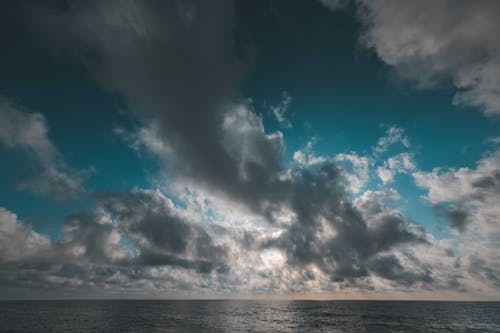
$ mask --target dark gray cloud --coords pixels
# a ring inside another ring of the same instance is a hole
[[[8,295],[19,288],[32,290],[37,295],[43,295],[45,291],[53,296],[66,292],[76,295],[86,290],[98,296],[100,287],[115,292],[123,289],[133,292],[134,288],[140,288],[144,281],[151,283],[150,288],[165,290],[170,282],[176,290],[186,289],[180,283],[189,283],[173,276],[177,269],[201,274],[201,279],[195,279],[189,272],[187,277],[193,279],[193,284],[198,283],[211,273],[226,274],[230,271],[227,248],[216,243],[209,231],[178,209],[169,199],[154,191],[135,190],[131,192],[113,192],[99,193],[94,196],[97,207],[94,213],[81,213],[68,215],[64,221],[63,236],[59,241],[51,241],[48,237],[39,234],[18,220],[16,215],[4,209],[0,209],[0,225],[2,240],[0,262],[0,280],[4,282],[0,290],[2,296]],[[102,290],[105,295],[109,291]]]
[[[65,6],[52,6],[38,7],[32,13],[51,39],[77,55],[105,88],[119,92],[129,103],[130,109],[148,117],[152,116],[159,121],[161,138],[176,149],[170,163],[177,163],[184,173],[203,181],[211,180],[222,185],[237,178],[237,165],[228,154],[221,143],[220,125],[224,113],[234,97],[243,66],[238,60],[233,39],[233,1],[152,1],[147,3],[130,1],[113,1],[104,3],[99,1],[81,2],[71,1]]]
[[[492,170],[490,175],[485,175],[475,180],[472,184],[472,186],[478,188],[492,191],[498,193],[500,193],[500,171],[498,170]]]
[[[428,271],[421,273],[415,273],[404,269],[399,260],[396,256],[392,255],[388,255],[377,258],[369,263],[370,270],[375,273],[375,274],[388,280],[394,281],[398,283],[403,285],[410,286],[418,282],[430,283],[433,282],[432,272]],[[460,286],[455,282],[455,288],[458,288]]]
[[[93,195],[96,202],[109,214],[118,221],[116,228],[124,235],[135,244],[140,254],[132,260],[133,264],[159,266],[164,265],[177,266],[195,269],[201,272],[209,272],[216,269],[222,272],[228,270],[227,255],[227,249],[223,246],[215,244],[212,238],[202,226],[191,221],[177,209],[171,201],[157,192],[139,191],[131,192],[103,192]]]
[[[93,197],[97,206],[94,212],[69,215],[65,220],[62,240],[52,242],[34,232],[28,239],[46,239],[43,252],[36,249],[22,256],[0,263],[0,277],[5,283],[1,294],[7,295],[17,288],[38,288],[41,296],[44,292],[60,295],[66,293],[75,295],[85,290],[94,294],[114,292],[125,292],[130,295],[139,288],[164,291],[168,284],[176,290],[187,292],[209,290],[235,293],[247,288],[255,292],[285,290],[291,291],[316,290],[309,285],[319,283],[317,270],[330,277],[330,281],[357,284],[355,280],[375,274],[390,280],[397,275],[383,274],[374,263],[380,255],[400,245],[424,242],[423,234],[410,228],[400,215],[384,213],[368,222],[364,216],[364,208],[354,207],[343,195],[343,189],[338,183],[339,171],[328,163],[315,170],[296,169],[288,182],[282,181],[288,192],[271,194],[279,205],[289,205],[300,219],[295,217],[288,226],[274,216],[273,223],[285,231],[277,238],[264,231],[256,233],[252,231],[228,230],[219,225],[202,224],[186,210],[180,209],[158,191],[136,190],[129,192],[97,192]],[[286,266],[278,266],[270,269],[254,267],[248,261],[271,249],[277,249],[285,254]],[[393,282],[407,285],[413,284],[412,280],[430,283],[429,279],[418,280],[412,271],[396,265],[394,270],[408,279],[398,275]],[[10,237],[18,239],[27,232],[22,223],[16,222],[19,226]],[[299,202],[299,190],[311,194],[310,202]],[[292,283],[288,270],[296,272]],[[5,211],[5,215],[15,219],[11,213]],[[229,244],[220,237],[229,237]],[[144,286],[145,280],[151,284]]]
[[[120,235],[118,231],[114,225],[106,221],[98,214],[84,213],[72,214],[66,217],[64,228],[65,236],[63,240],[56,244],[55,253],[63,260],[69,262],[76,261],[81,263],[86,262],[94,263],[98,264],[103,263],[111,263],[123,255],[119,245]]]
[[[129,108],[147,119],[153,118],[158,125],[157,134],[173,152],[168,157],[169,170],[246,202],[255,207],[260,205],[259,196],[268,189],[271,180],[281,169],[283,145],[280,134],[266,135],[263,129],[262,120],[244,106],[235,106],[239,82],[245,65],[239,58],[238,47],[235,43],[233,22],[234,10],[232,1],[217,1],[208,3],[204,1],[153,1],[146,3],[129,1],[91,2],[69,2],[65,5],[34,5],[31,10],[31,24],[39,31],[44,32],[49,41],[76,55],[87,67],[104,88],[117,92],[128,102]]]
[[[465,231],[467,225],[470,221],[468,218],[470,214],[467,209],[459,207],[452,206],[452,208],[446,205],[440,204],[438,205],[434,205],[434,209],[438,215],[444,216],[446,218],[450,221],[452,227],[456,229],[461,232]]]
[[[314,265],[331,276],[332,280],[337,281],[369,276],[370,272],[368,262],[379,254],[403,244],[420,243],[426,243],[424,231],[409,227],[409,223],[400,214],[390,211],[375,197],[367,199],[361,207],[354,206],[347,198],[337,179],[340,175],[333,165],[327,163],[320,165],[317,174],[302,170],[304,183],[293,186],[289,191],[295,195],[291,205],[297,214],[297,220],[279,237],[263,244],[264,247],[277,247],[285,250],[290,264],[301,266]],[[373,212],[375,206],[379,207]]]
[[[473,256],[468,269],[469,273],[478,278],[482,280],[489,281],[493,283],[496,287],[500,287],[500,279],[499,275],[500,271],[497,265],[491,265],[491,263],[485,260],[479,256]]]
[[[284,170],[281,164],[284,147],[281,133],[266,134],[261,119],[253,112],[248,104],[235,105],[234,101],[243,66],[238,57],[233,24],[234,9],[231,1],[219,1],[208,3],[201,1],[180,2],[176,1],[142,3],[129,1],[96,2],[70,2],[65,6],[36,6],[32,12],[38,16],[34,21],[41,25],[50,38],[69,48],[81,59],[105,88],[119,92],[129,103],[131,109],[158,122],[158,135],[173,151],[168,157],[169,170],[234,199],[245,203],[253,209],[271,217],[275,196],[282,196],[290,185],[279,182],[280,175]]]

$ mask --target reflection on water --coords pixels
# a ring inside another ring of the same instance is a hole
[[[241,301],[155,301],[118,300],[114,301],[0,301],[0,332],[139,332],[323,332],[500,332],[500,303],[462,302],[330,301],[301,301],[279,302]]]

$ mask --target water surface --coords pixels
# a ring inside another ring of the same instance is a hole
[[[500,302],[412,302],[390,301],[284,301],[269,302],[253,301],[195,300],[186,301],[170,300],[161,301],[151,300],[102,300],[98,301],[0,301],[0,332],[500,332]]]

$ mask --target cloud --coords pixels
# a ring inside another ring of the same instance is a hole
[[[313,137],[304,147],[294,152],[293,157],[294,161],[302,167],[313,167],[316,165],[324,164],[326,162],[334,163],[342,174],[339,181],[342,181],[344,186],[352,193],[357,193],[361,191],[369,179],[369,172],[370,167],[373,162],[371,158],[366,156],[361,156],[355,152],[340,153],[333,156],[316,155],[313,149],[317,139]]]
[[[500,194],[500,175],[498,171],[500,166],[500,151],[496,150],[488,154],[478,162],[475,168],[466,168],[468,167],[446,169],[436,168],[429,172],[416,171],[413,175],[417,185],[428,190],[428,200],[434,204],[450,202],[460,202],[465,204],[478,205],[489,207],[496,209],[494,203]]]
[[[392,182],[395,175],[401,173],[408,174],[416,169],[415,163],[414,163],[412,155],[409,153],[401,153],[389,158],[384,162],[382,166],[377,166],[377,173],[383,184],[387,184]]]
[[[337,168],[329,162],[315,165],[315,169],[302,169],[294,172],[293,183],[289,191],[294,195],[290,204],[292,209],[296,214],[296,219],[279,237],[264,243],[264,247],[272,247],[284,250],[287,254],[288,264],[303,267],[314,266],[329,275],[333,281],[341,281],[369,276],[370,272],[367,266],[367,262],[383,251],[388,251],[399,245],[414,242],[422,242],[426,240],[421,232],[410,226],[400,214],[387,211],[376,216],[368,213],[364,214],[362,208],[351,204],[347,198],[344,189],[339,181],[341,174]]]
[[[239,164],[232,161],[222,144],[220,126],[226,110],[231,107],[243,66],[237,55],[233,39],[233,5],[231,1],[217,1],[209,4],[203,1],[192,1],[188,3],[154,1],[147,3],[128,1],[103,3],[99,1],[70,2],[67,7],[47,6],[34,7],[32,13],[35,17],[31,22],[34,27],[46,32],[46,38],[61,48],[78,57],[106,90],[112,90],[123,96],[131,110],[136,110],[142,117],[156,121],[158,136],[175,151],[170,161],[172,168],[204,181],[211,180],[219,186],[238,177]]]
[[[39,169],[26,175],[17,183],[17,187],[21,189],[26,189],[41,194],[48,195],[57,199],[68,199],[75,198],[83,192],[82,183],[85,177],[83,172],[74,171],[66,166],[61,155],[49,138],[47,122],[44,116],[38,113],[31,113],[24,111],[10,100],[0,97],[0,143],[8,149],[17,149],[22,151],[25,155],[36,163]]]
[[[420,1],[362,1],[358,2],[360,6],[360,16],[365,26],[365,32],[361,39],[366,46],[374,49],[380,59],[393,68],[404,78],[415,81],[420,87],[431,87],[442,82],[451,82],[458,90],[453,99],[453,104],[477,107],[486,115],[493,116],[500,114],[500,43],[492,31],[500,31],[500,4],[496,1],[434,1],[430,0]]]
[[[361,156],[354,152],[349,153],[341,153],[336,155],[334,159],[339,166],[344,170],[344,177],[347,181],[347,187],[352,193],[356,193],[360,192],[369,180],[369,176],[370,169],[372,162],[371,158],[365,156]]]
[[[65,220],[62,239],[50,243],[49,250],[1,264],[0,275],[2,295],[38,287],[37,296],[46,292],[52,295],[114,295],[118,294],[137,295],[229,295],[267,293],[354,291],[367,292],[437,290],[487,290],[494,265],[482,252],[470,250],[474,255],[451,254],[453,245],[438,241],[403,216],[398,210],[389,207],[388,202],[400,200],[396,190],[366,191],[351,203],[341,180],[342,173],[331,160],[309,166],[300,165],[290,170],[288,178],[276,180],[281,189],[262,198],[263,208],[270,208],[269,224],[260,216],[264,210],[242,209],[229,198],[217,195],[195,182],[178,184],[176,201],[181,200],[181,207],[158,190],[135,189],[129,192],[98,192],[92,197],[97,206],[93,212],[71,214]],[[485,284],[473,282],[478,273]]]
[[[413,174],[416,184],[427,191],[426,198],[433,207],[439,216],[443,216],[449,221],[452,228],[458,231],[456,248],[460,255],[462,265],[467,268],[469,274],[480,283],[491,284],[498,286],[498,280],[493,277],[499,274],[500,263],[496,254],[497,249],[500,244],[500,230],[498,222],[500,217],[500,210],[498,206],[500,199],[500,151],[496,150],[483,157],[474,168],[450,168],[446,169],[436,168],[429,172],[418,171]]]
[[[500,137],[491,137],[486,140],[488,144],[489,143],[495,145],[500,144]]]
[[[189,216],[185,215],[182,210],[176,207],[173,202],[158,191],[137,190],[129,193],[97,193],[94,197],[100,206],[114,218],[120,221],[120,228],[139,249],[141,253],[137,259],[139,263],[149,265],[178,265],[188,268],[196,268],[202,271],[210,271],[214,268],[226,269],[225,259],[227,250],[222,246],[215,244],[212,238],[203,227],[189,220]]]
[[[290,128],[293,126],[292,125],[289,120],[285,117],[285,115],[289,108],[292,101],[292,97],[291,96],[287,91],[283,91],[282,94],[282,99],[278,105],[271,106],[270,109],[272,113],[280,125],[281,125],[286,128]]]
[[[0,206],[0,262],[6,262],[18,260],[34,256],[47,251],[51,247],[51,242],[49,238],[32,230],[30,226],[25,224],[18,220],[17,215]]]
[[[63,232],[64,230],[64,238],[54,246],[54,251],[60,259],[70,262],[82,264],[87,263],[101,264],[112,263],[127,256],[120,246],[121,234],[116,225],[106,213],[74,213],[69,215],[65,218]]]
[[[306,145],[301,149],[298,150],[293,153],[293,157],[294,161],[302,165],[307,166],[311,166],[322,163],[326,162],[328,158],[324,156],[316,156],[313,150],[313,147],[316,141],[314,137],[308,141]]]
[[[385,285],[431,287],[446,273],[435,272],[432,265],[426,266],[423,249],[419,257],[411,255],[408,247],[431,247],[428,234],[397,211],[388,207],[379,194],[360,195],[361,199],[352,201],[352,191],[360,191],[366,180],[370,159],[351,153],[330,157],[320,157],[312,151],[312,143],[293,155],[296,163],[284,165],[285,146],[282,132],[266,133],[262,118],[253,110],[251,103],[240,102],[236,93],[243,66],[233,36],[234,5],[228,1],[156,2],[97,2],[71,2],[65,7],[49,6],[31,8],[35,17],[30,23],[42,26],[48,37],[79,58],[102,86],[121,95],[131,110],[136,110],[145,126],[129,139],[134,147],[144,147],[164,160],[169,179],[165,187],[174,193],[176,184],[185,184],[184,196],[168,198],[161,192],[140,189],[127,192],[100,192],[93,195],[96,211],[71,215],[66,220],[65,238],[52,247],[56,257],[36,272],[42,275],[34,277],[48,286],[53,285],[84,289],[139,290],[144,293],[174,289],[193,293],[211,290],[215,292],[260,292],[325,290],[353,286],[368,290],[378,283]],[[392,126],[374,148],[374,153],[383,154],[394,144],[410,145],[403,129]],[[409,169],[408,158],[401,157],[387,164],[394,170]],[[255,225],[241,221],[226,222],[236,209],[235,217],[247,214]],[[22,262],[28,268],[12,271],[12,275],[23,274],[34,267]],[[217,205],[233,209],[216,210]]]
[[[437,206],[438,211],[443,212],[450,218],[452,223],[460,229],[464,228],[467,221],[475,223],[477,227],[486,230],[494,230],[500,211],[495,203],[500,199],[500,175],[498,171],[500,167],[500,152],[496,150],[486,156],[478,162],[476,168],[472,168],[444,169],[436,168],[429,172],[418,171],[413,173],[416,184],[428,191],[426,198],[433,205]]]
[[[238,163],[239,177],[243,180],[251,180],[249,178],[251,173],[260,172],[272,173],[281,169],[281,161],[284,150],[283,134],[279,131],[266,135],[263,124],[262,119],[249,109],[248,105],[237,105],[232,112],[228,112],[224,117],[222,127],[222,143],[227,153],[234,161]],[[256,170],[257,167],[262,170]]]
[[[172,153],[172,149],[165,140],[162,140],[159,131],[158,124],[151,122],[151,123],[134,130],[130,130],[120,127],[114,128],[113,133],[126,142],[139,155],[146,151],[159,158],[165,161]]]
[[[434,206],[436,213],[443,216],[449,220],[451,224],[451,226],[461,232],[464,232],[466,227],[468,223],[468,217],[469,213],[468,213],[467,209],[461,208],[454,205],[450,207],[443,204],[439,204]]]
[[[92,212],[70,214],[65,218],[62,239],[51,242],[45,253],[27,259],[23,257],[12,263],[1,263],[0,278],[3,282],[2,293],[6,295],[16,288],[26,288],[26,284],[55,293],[78,293],[84,291],[99,295],[125,290],[129,294],[138,289],[153,292],[168,293],[169,286],[186,293],[206,293],[209,289],[219,293],[298,292],[329,290],[339,284],[362,287],[361,279],[370,279],[379,272],[371,267],[373,260],[406,244],[426,242],[422,231],[408,223],[399,213],[382,208],[376,212],[365,208],[378,202],[378,197],[365,198],[366,205],[349,203],[341,181],[342,174],[330,161],[306,168],[302,166],[291,170],[291,177],[276,182],[280,189],[264,195],[261,210],[251,209],[247,211],[253,218],[245,217],[232,201],[208,192],[203,194],[193,187],[182,200],[187,204],[183,209],[158,191],[137,189],[129,192],[99,192],[92,195],[97,208]],[[270,225],[260,217],[263,213]],[[405,266],[403,271],[414,272]],[[153,284],[146,287],[144,281]]]
[[[399,143],[407,148],[410,146],[409,138],[405,135],[404,129],[396,126],[389,126],[386,131],[384,136],[380,137],[376,145],[373,149],[375,155],[379,155],[384,153],[393,145]]]
[[[295,278],[305,288],[324,288],[328,284],[324,279],[353,286],[361,279],[369,279],[379,271],[369,268],[377,258],[407,244],[426,243],[425,234],[396,211],[390,211],[374,197],[366,200],[366,205],[377,205],[381,207],[378,212],[363,211],[365,206],[352,205],[346,190],[358,192],[369,177],[370,159],[353,153],[337,155],[333,157],[317,156],[313,151],[313,140],[302,149],[294,153],[295,164],[288,169],[283,168],[280,161],[284,150],[281,133],[266,134],[260,117],[256,116],[248,104],[240,104],[225,115],[221,129],[225,136],[223,141],[224,147],[233,160],[240,162],[239,182],[247,186],[250,191],[244,191],[246,197],[233,197],[218,193],[213,189],[190,179],[189,186],[211,193],[197,199],[197,208],[217,199],[221,195],[231,202],[223,211],[231,210],[230,205],[244,204],[251,214],[262,216],[277,229],[267,235],[251,229],[244,232],[230,248],[234,250],[243,246],[266,262],[273,259],[261,255],[274,252],[273,258],[279,258],[280,271],[299,270],[305,274]],[[414,280],[404,284],[431,283],[431,270],[413,275],[411,267],[405,266],[403,271]],[[275,285],[273,290],[283,290],[291,276],[276,277],[276,271],[272,270],[265,273],[280,283]],[[403,154],[389,163],[394,169],[409,165],[409,157]],[[256,288],[270,287],[265,277],[261,276],[262,281],[255,281],[256,277],[246,276]],[[249,268],[238,261],[231,261],[238,271],[250,273]],[[207,216],[215,213],[207,208],[198,208]],[[397,142],[401,140],[402,129],[397,131]],[[264,230],[269,230],[270,226],[263,224]]]
[[[410,286],[420,281],[427,282],[427,283],[434,282],[430,271],[427,271],[422,274],[415,273],[411,271],[407,271],[401,264],[400,260],[394,255],[385,255],[387,256],[382,256],[370,262],[370,268],[376,275],[388,280],[396,281],[404,285]]]
[[[158,2],[140,3],[127,1],[106,3],[96,2],[71,2],[67,7],[41,6],[32,8],[33,19],[30,23],[46,33],[46,37],[78,57],[105,88],[118,92],[125,98],[131,110],[137,110],[142,117],[155,123],[154,138],[155,146],[148,145],[161,154],[164,146],[173,151],[168,158],[168,170],[180,177],[191,179],[237,200],[247,202],[249,206],[256,207],[260,205],[260,194],[266,191],[281,168],[282,139],[279,132],[271,134],[264,133],[262,123],[248,105],[236,101],[235,94],[243,66],[239,58],[233,36],[233,23],[234,9],[231,1],[218,1],[208,4],[203,1],[192,1],[189,6],[174,2]]]
[[[284,146],[281,132],[266,133],[262,121],[247,103],[236,102],[234,94],[241,74],[241,64],[232,35],[234,9],[231,2],[224,1],[208,4],[202,1],[193,1],[189,7],[190,19],[186,19],[186,8],[173,3],[155,2],[146,3],[118,2],[103,3],[99,2],[73,3],[63,9],[49,6],[38,9],[36,22],[44,26],[54,40],[60,40],[81,58],[103,86],[116,91],[125,97],[131,107],[156,123],[155,136],[173,151],[168,158],[168,168],[180,178],[188,179],[212,190],[215,195],[222,195],[241,203],[270,219],[291,199],[288,190],[296,191],[291,181],[280,181],[280,177],[288,171],[282,165]]]
[[[0,208],[0,235],[2,239],[0,263],[0,293],[5,296],[17,289],[30,290],[33,295],[42,295],[48,289],[54,296],[64,292],[75,294],[88,292],[98,295],[117,292],[123,288],[127,289],[127,294],[136,288],[141,289],[145,279],[150,283],[159,282],[151,289],[166,292],[172,284],[179,290],[187,289],[179,285],[190,282],[174,275],[186,273],[193,282],[193,287],[216,272],[222,276],[230,270],[227,248],[214,240],[210,226],[201,224],[158,191],[144,190],[134,190],[130,192],[102,192],[94,194],[94,200],[97,206],[94,211],[70,214],[65,219],[60,240],[53,240],[32,230],[29,226],[17,220],[16,215],[4,209]],[[199,289],[211,290],[209,285]]]

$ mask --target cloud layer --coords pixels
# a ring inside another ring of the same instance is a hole
[[[329,156],[314,153],[314,139],[292,154],[293,160],[285,164],[287,149],[282,131],[268,131],[251,101],[242,99],[237,92],[246,66],[244,53],[234,39],[234,4],[230,1],[147,2],[121,1],[85,1],[59,6],[53,3],[29,5],[30,23],[52,46],[78,59],[102,87],[117,94],[139,119],[138,132],[114,131],[137,152],[148,151],[157,157],[162,166],[157,189],[99,190],[90,195],[91,206],[65,217],[59,240],[39,234],[5,208],[0,208],[0,295],[28,295],[35,289],[42,295],[121,295],[166,296],[307,293],[338,293],[443,290],[458,292],[468,291],[485,295],[499,286],[497,271],[500,266],[493,252],[498,243],[499,160],[497,151],[481,159],[476,168],[419,170],[408,137],[402,128],[390,125],[368,153],[351,151]],[[483,6],[462,3],[450,12],[448,2],[411,2],[404,9],[400,3],[362,2],[362,18],[366,26],[364,41],[401,74],[426,85],[450,78],[461,91],[455,97],[456,102],[480,107],[488,116],[499,113],[497,81],[488,66],[497,67],[497,43],[484,34],[476,41],[460,29],[464,21],[480,33],[497,26]],[[23,111],[9,102],[0,105],[0,139],[5,147],[27,151],[41,168],[38,178],[26,178],[19,186],[54,195],[75,195],[81,192],[82,179],[70,171],[48,136],[48,127],[44,116]],[[437,239],[399,209],[400,194],[392,187],[398,174],[415,181],[439,217],[445,217],[458,232],[449,238]],[[291,101],[290,95],[284,94],[282,103],[270,110],[284,128],[291,125],[285,116]],[[456,57],[458,41],[474,50]],[[344,1],[324,1],[331,7],[342,5]]]

